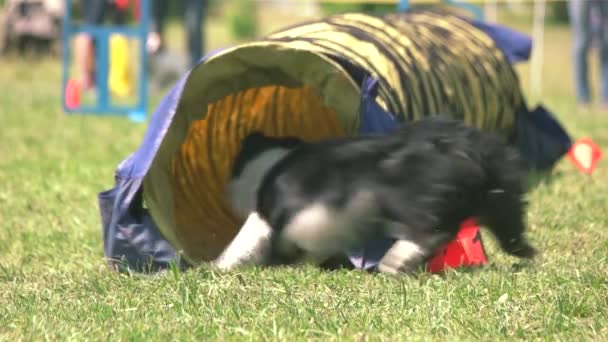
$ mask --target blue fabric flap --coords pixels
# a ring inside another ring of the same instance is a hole
[[[518,117],[515,144],[527,162],[529,168],[539,170],[547,170],[552,168],[554,164],[568,152],[572,144],[571,138],[549,111],[540,104],[533,111],[521,113]]]
[[[142,208],[141,189],[137,184],[130,184],[131,180],[120,184],[115,188],[102,192],[98,196],[98,200],[102,222],[104,253],[109,265],[114,269],[124,272],[152,272],[169,267],[169,265],[174,264],[183,268],[185,264],[179,260],[177,253],[161,234],[146,209]]]
[[[504,26],[488,23],[477,20],[473,20],[472,23],[479,29],[483,31],[493,39],[498,48],[502,50],[508,61],[512,64],[529,60],[531,54],[532,44],[532,39],[526,35]]]

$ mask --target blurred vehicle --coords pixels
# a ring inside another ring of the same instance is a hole
[[[60,55],[61,27],[63,8],[63,0],[7,0],[0,12],[0,55],[4,55],[12,51],[23,53],[27,51],[32,51],[39,54],[50,53],[56,55]]]

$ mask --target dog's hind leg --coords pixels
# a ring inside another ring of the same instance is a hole
[[[428,253],[421,245],[409,240],[397,240],[380,261],[378,268],[379,271],[384,273],[393,274],[407,273],[415,270],[423,261]]]
[[[242,265],[259,265],[265,262],[271,247],[271,237],[273,233],[272,227],[256,212],[252,212],[236,236],[218,258],[211,263],[218,268],[224,270],[229,270]]]
[[[444,244],[450,240],[451,236],[447,233],[439,231],[435,231],[430,235],[413,234],[409,237],[403,236],[411,234],[400,234],[401,236],[385,254],[379,263],[378,270],[381,272],[395,275],[402,274],[413,273],[426,261],[431,258],[436,251]]]

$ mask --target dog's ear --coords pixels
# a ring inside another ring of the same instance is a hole
[[[302,140],[296,137],[272,137],[266,135],[260,131],[255,130],[250,133],[246,136],[242,142],[243,148],[250,148],[254,150],[264,150],[270,148],[286,148],[290,149],[296,147],[302,143]]]
[[[265,141],[269,138],[260,131],[256,130],[255,130],[246,135],[243,141],[243,145],[250,143],[257,143]]]
[[[265,135],[261,131],[253,131],[247,135],[245,137],[241,142],[241,154],[244,154],[247,159],[251,156],[255,155],[275,146],[276,144],[273,139]]]

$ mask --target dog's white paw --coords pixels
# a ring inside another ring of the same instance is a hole
[[[270,248],[270,240],[272,233],[272,228],[256,212],[252,212],[243,226],[237,235],[226,248],[219,257],[215,259],[212,263],[216,268],[223,270],[230,270],[240,266],[249,265],[259,265],[265,260]]]
[[[242,254],[237,256],[235,253],[222,253],[219,257],[212,261],[212,265],[216,268],[223,271],[229,271],[239,267],[247,265],[256,263],[256,258],[249,255]]]

